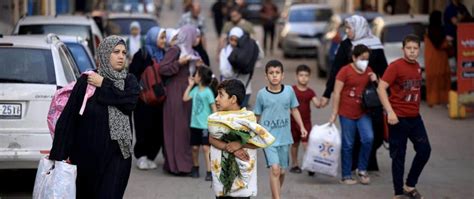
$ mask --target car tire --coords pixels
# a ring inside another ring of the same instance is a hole
[[[284,52],[283,54],[284,58],[288,58],[286,59],[291,58],[294,57],[288,53]]]

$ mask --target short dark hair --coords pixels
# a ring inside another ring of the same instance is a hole
[[[265,66],[265,73],[267,73],[269,68],[272,67],[282,68],[281,69],[282,73],[283,71],[283,65],[280,61],[276,60],[271,60],[267,62]]]
[[[409,34],[405,36],[403,40],[402,47],[406,47],[404,46],[409,42],[413,42],[418,44],[419,47],[421,44],[420,38],[417,35],[413,34]]]
[[[370,54],[370,50],[366,45],[362,44],[359,44],[355,46],[352,51],[352,56],[358,57],[359,56],[367,52]]]
[[[296,74],[298,74],[300,72],[306,72],[311,73],[311,68],[308,66],[304,64],[300,64],[302,65],[298,65],[296,69]]]
[[[235,79],[230,79],[232,80],[227,80],[223,81],[218,85],[217,90],[219,90],[223,89],[229,96],[229,98],[233,96],[236,96],[238,105],[240,106],[243,101],[245,97],[246,91],[244,84],[239,80]]]

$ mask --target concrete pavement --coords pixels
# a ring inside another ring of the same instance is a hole
[[[431,158],[424,170],[417,187],[422,194],[428,199],[455,199],[474,198],[474,149],[473,145],[474,123],[474,116],[461,120],[452,120],[448,118],[448,109],[440,106],[429,109],[423,102],[421,110],[429,136],[432,148]],[[390,166],[391,162],[387,149],[379,148],[378,153],[380,172],[371,173],[372,182],[369,186],[357,185],[350,186],[338,184],[339,179],[320,175],[309,177],[306,173],[300,174],[288,173],[282,190],[282,198],[289,199],[315,199],[364,198],[370,199],[391,198],[393,193]],[[164,173],[161,169],[163,158],[161,153],[156,161],[160,169],[147,171],[138,170],[134,163],[125,196],[128,199],[203,199],[214,198],[209,182],[204,181],[204,177],[197,179],[186,177],[175,177]],[[35,172],[31,170],[25,171],[5,171],[0,171],[0,199],[9,198],[31,198],[32,186],[34,179]],[[278,59],[283,62],[285,69],[285,84],[295,84],[295,69],[298,64],[307,64],[316,72],[316,63],[314,59],[284,59],[280,51],[276,50],[274,54],[267,54],[263,62],[273,59]],[[257,198],[271,198],[268,170],[265,166],[263,154],[259,149],[258,164],[258,194]],[[207,37],[209,54],[212,62],[211,66],[218,75],[218,67],[216,61],[216,49],[217,41],[212,23],[212,18],[207,17]],[[182,13],[179,1],[175,2],[176,8],[173,12],[165,8],[159,20],[161,25],[165,27],[175,27]],[[254,76],[253,87],[253,93],[250,103],[254,105],[256,92],[266,85],[263,68],[257,68]],[[331,108],[313,109],[312,116],[313,124],[323,124],[329,119]],[[324,91],[326,79],[318,79],[314,71],[310,85],[320,95]],[[202,0],[202,14],[208,16],[212,0]],[[415,151],[410,143],[407,152],[406,171],[409,167]],[[262,39],[262,31],[261,27],[256,27],[257,37]],[[203,177],[205,171],[202,156],[201,159],[201,174]],[[300,160],[303,155],[301,149],[300,154]]]
[[[424,103],[420,109],[430,138],[432,149],[431,158],[424,170],[417,187],[422,194],[427,198],[455,199],[460,198],[474,198],[473,184],[474,178],[474,153],[473,142],[474,116],[464,120],[452,120],[448,118],[448,110],[444,107],[428,108]],[[371,173],[372,182],[369,186],[359,185],[350,186],[338,184],[339,179],[320,175],[311,178],[305,174],[293,174],[288,172],[282,191],[282,198],[310,198],[314,199],[339,198],[391,198],[393,194],[389,153],[385,148],[379,148],[378,153],[380,172]],[[126,193],[124,198],[192,198],[197,199],[214,197],[209,182],[204,181],[204,178],[194,179],[187,177],[176,177],[165,174],[161,169],[148,171],[139,171],[134,165]],[[308,64],[314,72],[312,76],[311,86],[319,95],[324,91],[326,79],[316,78],[316,60],[303,58],[293,59],[284,59],[280,51],[276,49],[273,54],[267,54],[263,63],[271,59],[277,59],[282,60],[285,68],[285,84],[295,84],[295,69],[298,64]],[[257,198],[271,198],[268,170],[265,166],[265,159],[260,149],[258,159],[258,188],[259,192]],[[207,36],[209,54],[212,61],[211,66],[214,72],[218,74],[218,67],[216,61],[216,48],[217,42],[212,22],[212,18],[208,17],[206,22],[208,31]],[[180,16],[182,10],[178,6],[176,11],[164,10],[159,24],[168,27],[175,27]],[[253,87],[253,94],[250,102],[254,105],[256,92],[266,85],[263,68],[257,68],[254,76]],[[326,122],[330,116],[331,108],[327,107],[323,109],[312,109],[312,124],[321,124]],[[410,167],[414,152],[411,144],[408,144],[406,170]],[[202,14],[208,15],[212,1],[202,1]],[[256,27],[257,37],[261,40],[263,31],[260,27]],[[156,159],[160,169],[163,164],[163,159],[161,155]],[[205,171],[204,164],[201,164],[201,177]],[[303,154],[301,150],[300,161]]]

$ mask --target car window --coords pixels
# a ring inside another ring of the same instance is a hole
[[[78,25],[56,24],[40,24],[38,25],[20,25],[18,34],[23,35],[34,34],[39,34],[43,35],[47,34],[52,33],[59,35],[79,36],[87,41],[91,52],[94,52],[94,43],[92,39],[92,34],[90,25]]]
[[[384,27],[384,29],[382,33],[382,41],[385,42],[391,43],[392,42],[402,42],[404,37],[409,34],[414,34],[418,36],[419,38],[423,38],[424,35],[426,30],[426,26],[421,23],[406,23],[402,24],[392,25]]]
[[[64,49],[64,48],[59,47],[58,50],[59,55],[62,65],[63,69],[65,74],[66,80],[68,83],[76,80],[74,70],[73,72],[73,67],[71,66],[70,61],[68,58],[66,53]]]
[[[68,48],[63,44],[59,47],[65,52],[66,56],[67,59],[70,64],[71,69],[73,70],[74,74],[77,78],[79,78],[81,73],[80,72],[78,68],[77,64],[74,59],[74,58]]]
[[[75,43],[65,43],[68,48],[70,51],[73,57],[78,69],[80,73],[82,73],[88,70],[94,70],[95,68],[92,61],[89,56],[86,50],[81,44]]]
[[[329,21],[331,16],[332,16],[332,11],[329,9],[313,9],[309,8],[307,9],[303,9],[291,10],[290,13],[289,18],[289,22],[324,22]]]
[[[106,31],[108,35],[129,35],[130,33],[130,24],[134,21],[135,21],[139,22],[141,29],[141,34],[144,35],[148,32],[148,30],[152,28],[153,26],[157,26],[158,24],[155,20],[149,19],[142,19],[122,18],[117,18],[113,19],[109,19],[107,24]]]
[[[42,49],[16,48],[0,48],[0,82],[17,83],[27,83],[50,84],[56,84],[55,70],[51,52],[50,50]]]

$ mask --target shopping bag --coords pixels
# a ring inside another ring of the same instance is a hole
[[[33,193],[33,199],[74,199],[76,196],[76,186],[77,166],[67,163],[63,161],[59,161],[49,160],[47,156],[41,159],[39,163],[34,186]]]
[[[338,171],[341,149],[341,139],[339,131],[336,126],[332,123],[325,123],[327,124],[313,126],[308,142],[307,149],[303,160],[302,169],[323,174],[336,177],[338,175]]]

